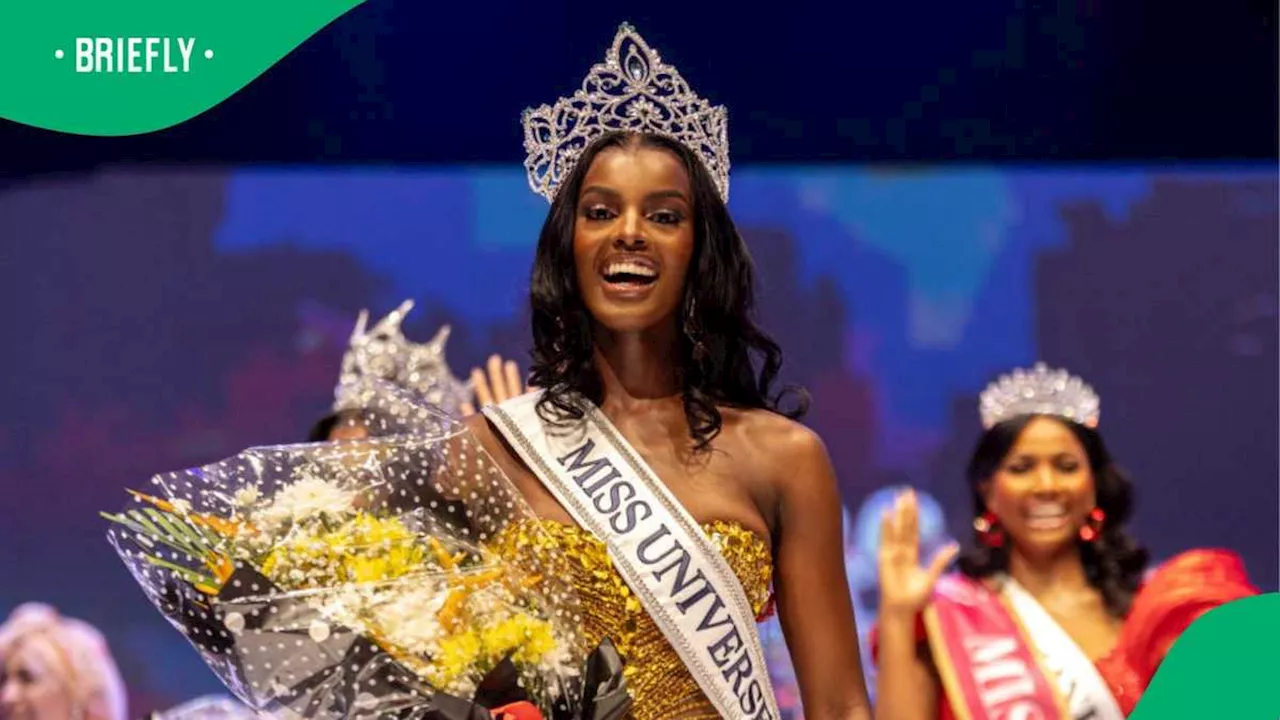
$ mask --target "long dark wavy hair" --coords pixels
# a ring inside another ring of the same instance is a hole
[[[1099,538],[1092,542],[1076,539],[1089,583],[1100,591],[1108,611],[1116,618],[1126,617],[1134,595],[1140,586],[1149,556],[1147,550],[1127,533],[1124,526],[1131,516],[1133,505],[1133,487],[1126,475],[1116,466],[1099,433],[1089,427],[1054,416],[1075,435],[1085,450],[1094,481],[1097,506],[1106,514]],[[995,475],[1016,441],[1035,415],[1026,415],[1002,421],[986,432],[979,441],[968,466],[967,477],[971,490],[975,518],[988,510],[983,499],[982,487]],[[960,556],[959,567],[969,577],[981,578],[1007,570],[1009,559],[1008,543],[995,548],[976,542]]]
[[[561,184],[539,236],[530,286],[533,346],[530,384],[546,390],[537,410],[550,423],[584,416],[579,397],[598,404],[602,401],[602,384],[593,360],[593,322],[578,288],[573,248],[578,196],[593,159],[607,148],[643,146],[667,150],[681,161],[691,182],[695,245],[684,287],[678,367],[683,404],[695,450],[704,450],[722,429],[723,419],[718,407],[762,408],[796,419],[808,410],[808,395],[800,388],[788,387],[774,395],[772,389],[783,362],[779,345],[754,322],[754,268],[749,252],[703,163],[684,145],[661,136],[619,132],[602,136],[584,150],[568,178]],[[797,394],[796,406],[787,411],[780,408],[784,395]]]

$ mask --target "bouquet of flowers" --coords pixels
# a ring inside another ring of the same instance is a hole
[[[509,557],[493,549],[512,532],[535,543],[541,531],[529,506],[464,427],[391,386],[366,385],[357,420],[370,435],[366,440],[250,449],[215,465],[154,477],[149,492],[131,491],[134,503],[122,513],[103,515],[114,523],[108,538],[153,603],[189,639],[232,692],[253,709],[308,718],[386,718],[458,720],[534,711],[534,717],[607,719],[621,716],[629,706],[617,656],[607,644],[587,655],[577,628],[577,600],[555,555]]]

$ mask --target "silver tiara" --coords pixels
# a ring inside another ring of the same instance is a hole
[[[728,198],[729,150],[727,136],[727,111],[696,96],[674,67],[664,64],[630,24],[622,23],[603,63],[593,66],[577,92],[552,104],[525,110],[523,117],[525,164],[531,189],[552,202],[561,183],[569,176],[578,157],[592,141],[610,132],[621,131],[651,133],[679,141],[703,160],[725,202]]]
[[[458,416],[462,404],[470,399],[471,390],[468,384],[453,375],[446,361],[445,346],[451,331],[450,325],[442,326],[431,340],[423,344],[412,343],[402,334],[401,324],[413,306],[412,300],[407,300],[367,331],[368,310],[360,313],[342,362],[340,377],[335,393],[334,411],[350,409],[360,404],[354,388],[360,388],[362,379],[373,378],[386,381],[419,394],[426,402],[453,416]]]
[[[1080,378],[1069,374],[1066,370],[1052,370],[1041,361],[1030,370],[1019,368],[991,383],[980,395],[979,409],[983,427],[989,429],[1001,422],[1022,415],[1041,414],[1058,416],[1091,427],[1096,427],[1100,413],[1100,399],[1093,389]]]

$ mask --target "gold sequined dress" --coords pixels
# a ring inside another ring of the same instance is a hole
[[[591,648],[607,637],[614,643],[626,664],[625,673],[634,703],[630,720],[719,720],[720,716],[649,615],[645,611],[613,565],[604,543],[583,529],[554,521],[539,522],[543,533],[529,534],[512,532],[499,542],[499,552],[512,553],[543,550],[541,543],[552,542],[557,547],[544,550],[562,553],[568,562],[573,585],[580,597],[585,637]],[[770,604],[772,560],[769,548],[759,536],[736,523],[712,522],[703,527],[738,577],[758,617],[765,615]]]

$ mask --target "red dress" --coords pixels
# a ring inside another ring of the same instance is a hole
[[[1192,622],[1208,611],[1231,601],[1258,594],[1259,590],[1249,582],[1243,563],[1238,555],[1224,550],[1198,549],[1185,552],[1167,561],[1151,575],[1135,597],[1115,648],[1095,664],[1124,714],[1130,714],[1172,644]]]
[[[1209,610],[1235,600],[1258,594],[1259,590],[1250,583],[1240,557],[1230,551],[1211,549],[1195,549],[1176,556],[1154,570],[1136,595],[1115,647],[1095,665],[1125,716],[1131,713],[1171,645],[1191,623]],[[940,720],[956,720],[950,704],[944,701],[938,703]],[[917,622],[917,637],[922,643],[926,640],[923,623]],[[876,653],[876,633],[872,632],[872,651]]]

